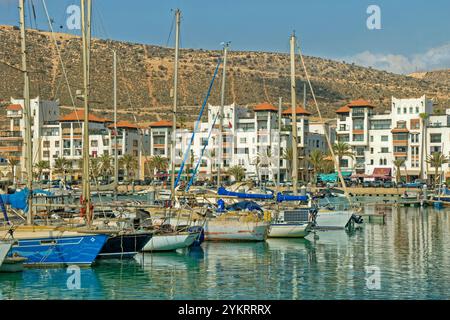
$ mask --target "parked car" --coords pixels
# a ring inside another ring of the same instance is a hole
[[[414,182],[410,182],[405,184],[405,187],[410,188],[422,188],[425,184],[426,186],[426,182],[425,181],[420,179],[416,179]]]
[[[389,180],[387,180],[383,183],[383,187],[386,188],[393,188],[394,186],[393,182]]]
[[[371,182],[369,181],[364,181],[363,184],[363,188],[367,188],[371,187]]]
[[[373,181],[371,185],[373,186],[371,187],[378,188],[379,188],[383,186],[383,182],[380,180],[377,180]]]

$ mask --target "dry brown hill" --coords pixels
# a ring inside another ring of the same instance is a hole
[[[163,47],[106,40],[94,39],[92,46],[92,61],[91,74],[93,109],[103,116],[111,116],[112,104],[112,51],[116,49],[120,63],[118,71],[119,81],[118,101],[121,117],[129,120],[148,121],[169,117],[172,100],[170,95],[173,79],[173,49]],[[426,76],[421,79],[399,75],[331,60],[313,57],[306,57],[306,63],[325,117],[334,117],[334,111],[349,100],[360,98],[369,99],[380,112],[388,108],[391,96],[402,97],[417,97],[425,94],[436,99],[441,107],[450,107],[450,86],[445,82]],[[276,102],[281,95],[286,103],[290,101],[289,55],[280,53],[230,51],[225,103],[233,103],[251,106],[263,101]],[[59,98],[62,105],[70,106],[71,102],[60,64],[56,48],[49,33],[31,30],[27,33],[32,96],[40,95],[44,99]],[[179,102],[183,107],[182,116],[190,120],[198,111],[198,106],[203,100],[215,67],[220,51],[214,51],[183,49],[180,54],[180,71]],[[23,80],[20,72],[6,65],[20,66],[20,45],[18,28],[9,26],[0,26],[0,42],[2,46],[0,50],[0,100],[8,100],[11,96],[18,97],[22,95]],[[57,34],[56,38],[67,70],[68,78],[73,93],[82,87],[82,76],[80,62],[80,38],[71,35]],[[220,76],[216,81],[209,102],[213,104],[219,104]],[[298,100],[302,101],[304,75],[298,62]],[[316,113],[311,106],[311,97],[308,93],[307,98],[310,112]],[[81,105],[81,101],[77,101],[77,106]]]

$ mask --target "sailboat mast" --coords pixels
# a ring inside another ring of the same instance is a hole
[[[297,195],[298,171],[298,139],[297,128],[296,105],[296,91],[295,68],[295,46],[296,40],[295,33],[292,33],[290,41],[290,51],[291,73],[291,97],[292,119],[292,148],[293,152],[292,167],[293,189],[293,193]]]
[[[90,40],[90,11],[88,8],[87,21],[86,20],[86,0],[81,0],[82,31],[82,52],[83,68],[84,110],[83,145],[83,198],[86,211],[86,215],[88,224],[91,224],[91,208],[89,164],[89,69],[88,67],[89,59],[88,49],[90,46],[87,41]],[[91,7],[91,0],[87,0],[87,6]]]
[[[281,127],[282,107],[282,97],[279,97],[278,112],[278,129],[277,133],[278,139],[278,143],[277,162],[277,189],[279,192],[280,184],[280,166],[281,154],[280,156],[281,150]]]
[[[175,168],[176,146],[176,129],[177,113],[178,97],[177,93],[178,85],[178,71],[179,49],[179,43],[180,21],[181,12],[178,8],[175,12],[176,22],[175,47],[174,77],[173,102],[172,136],[171,155],[171,190],[171,197],[173,202],[175,195]]]
[[[29,195],[27,201],[28,205],[27,222],[29,225],[33,223],[32,196],[32,182],[33,178],[32,169],[32,149],[31,126],[31,109],[30,105],[29,78],[27,67],[26,39],[25,30],[25,9],[24,0],[19,0],[20,20],[21,51],[22,61],[22,69],[24,77],[24,88],[23,92],[24,98],[24,111],[23,115],[24,119],[25,135],[24,139],[25,145],[25,154],[24,156],[27,175],[27,187],[29,191]]]
[[[117,128],[117,57],[115,49],[113,52],[113,75],[114,79],[113,88],[113,93],[114,115],[114,143],[115,147],[114,160],[114,182],[115,184],[114,189],[115,195],[114,193],[115,199],[116,200],[117,200],[118,188],[118,161],[117,138],[118,133]]]
[[[226,71],[227,57],[227,53],[229,44],[228,42],[224,44],[223,57],[223,72],[222,76],[221,95],[221,101],[219,117],[220,117],[219,126],[219,148],[218,157],[217,182],[218,189],[221,185],[221,168],[223,160],[222,161],[223,155],[223,127],[224,109],[225,93]]]

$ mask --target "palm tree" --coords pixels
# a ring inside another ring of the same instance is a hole
[[[233,166],[228,169],[228,174],[234,177],[237,183],[243,180],[245,176],[245,170],[242,166],[236,165],[234,166]]]
[[[315,185],[317,181],[317,175],[320,171],[321,170],[325,160],[325,156],[323,152],[322,151],[318,149],[314,149],[310,154],[308,158],[309,163],[310,162],[313,167],[313,184]]]
[[[354,154],[351,149],[350,145],[344,142],[339,141],[333,145],[333,150],[335,155],[338,159],[338,166],[341,167],[341,161],[343,158],[344,157],[349,157],[353,159],[354,159]]]
[[[396,183],[398,184],[401,180],[401,168],[405,163],[405,159],[403,158],[398,158],[393,161],[393,163],[396,169]]]
[[[125,176],[127,177],[127,182],[135,180],[134,179],[135,170],[136,170],[138,166],[138,163],[135,157],[129,154],[125,154],[120,160],[120,165],[124,168],[125,172]],[[128,182],[127,184],[127,192],[128,190]]]
[[[49,161],[41,160],[42,161],[38,161],[34,166],[37,171],[37,178],[39,181],[42,177],[42,173],[44,170],[48,170],[50,169],[50,165]]]
[[[266,168],[269,170],[273,171],[274,164],[276,160],[275,159],[271,151],[270,146],[269,148],[265,148],[263,152],[258,153],[256,159],[257,157],[257,162],[259,162],[259,165],[261,167]]]
[[[288,167],[288,174],[289,178],[292,174],[291,170],[292,172],[293,154],[293,149],[292,147],[288,147],[288,148],[284,150],[282,158],[287,161]]]
[[[63,157],[60,157],[55,160],[54,171],[57,174],[62,176],[64,183],[65,185],[66,183],[66,177],[68,173],[72,172],[72,162]]]
[[[8,158],[8,162],[11,168],[11,173],[13,181],[13,184],[17,183],[16,182],[16,170],[15,170],[17,165],[19,165],[19,160],[10,158],[9,160]]]
[[[155,169],[158,171],[163,171],[167,170],[168,166],[168,159],[163,157],[159,155],[156,155],[152,157],[149,162],[149,169],[152,173]]]
[[[90,176],[95,182],[97,179],[100,175],[101,171],[101,167],[100,158],[96,157],[90,157],[89,160],[90,165],[89,166],[90,172]]]
[[[421,120],[421,150],[420,155],[421,153],[420,166],[420,172],[419,177],[424,180],[425,178],[424,162],[423,155],[425,154],[426,146],[425,147],[426,141],[426,121],[429,117],[430,116],[426,113],[420,113],[419,116]]]
[[[439,183],[439,177],[438,172],[439,168],[441,168],[443,164],[449,163],[449,159],[445,155],[440,152],[435,152],[431,155],[428,155],[426,161],[430,166],[435,168],[435,172],[434,179],[435,177],[434,187],[435,191]]]
[[[99,164],[99,169],[100,173],[103,177],[103,179],[107,180],[109,183],[110,179],[110,178],[113,173],[112,157],[108,154],[104,153],[103,155],[98,158]]]

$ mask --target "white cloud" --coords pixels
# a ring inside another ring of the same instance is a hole
[[[356,64],[368,67],[369,66],[374,68],[388,71],[400,74],[408,74],[417,71],[427,71],[439,69],[446,69],[450,68],[450,43],[430,49],[424,53],[414,54],[408,57],[403,55],[387,54],[373,53],[369,51],[365,51],[349,57],[344,58],[345,61],[353,62]]]

